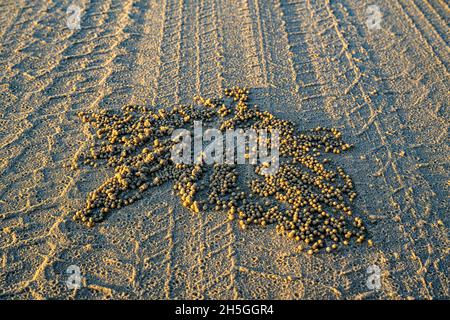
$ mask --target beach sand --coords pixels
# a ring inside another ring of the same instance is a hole
[[[81,9],[81,29],[68,29],[66,11],[72,1],[0,0],[0,299],[412,299],[449,299],[449,130],[449,7],[445,0],[376,0],[382,16],[379,29],[367,22],[372,2],[359,0],[235,1],[84,0],[77,2]],[[297,250],[298,243],[276,235],[275,227],[240,229],[235,221],[228,221],[226,215],[210,211],[194,215],[182,207],[168,184],[147,192],[143,200],[113,213],[103,222],[90,229],[71,220],[74,211],[82,208],[86,195],[111,174],[111,169],[84,167],[72,171],[64,166],[81,153],[92,139],[92,132],[76,117],[79,111],[118,109],[127,104],[164,106],[192,102],[192,95],[218,96],[223,89],[237,84],[252,88],[252,102],[307,129],[322,126],[338,128],[354,148],[334,160],[349,172],[359,193],[353,208],[365,222],[374,245],[352,245],[329,254],[321,253],[311,257]],[[80,289],[67,287],[68,267],[77,265],[83,277]],[[380,269],[380,287],[369,286],[373,275],[374,265]]]

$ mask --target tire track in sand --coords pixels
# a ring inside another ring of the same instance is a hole
[[[400,39],[389,37],[392,42],[385,44],[380,37],[364,36],[364,29],[359,28],[360,38],[368,38],[370,65],[369,69],[377,76],[378,95],[386,94],[386,102],[392,106],[391,115],[381,116],[380,121],[388,134],[386,136],[390,143],[394,165],[398,173],[397,177],[402,186],[391,194],[393,205],[399,208],[400,230],[407,240],[402,251],[410,253],[409,257],[405,254],[404,259],[409,262],[410,274],[406,276],[400,274],[395,277],[402,280],[404,286],[416,290],[417,294],[425,297],[448,296],[448,280],[444,273],[445,268],[440,257],[445,256],[445,248],[440,245],[448,242],[448,234],[436,223],[440,219],[444,219],[444,213],[448,204],[442,191],[446,185],[445,160],[450,153],[449,147],[437,147],[443,144],[448,127],[445,117],[440,115],[433,105],[445,104],[445,94],[448,81],[443,70],[433,56],[428,54],[429,50],[417,49],[415,34]],[[386,21],[386,26],[394,26],[405,34],[411,31],[397,15],[389,15],[395,19]],[[421,162],[435,164],[433,170],[420,170]],[[428,131],[432,128],[435,139],[430,141]],[[404,74],[392,69],[392,65],[401,70],[407,70]],[[440,282],[432,275],[436,273]],[[421,67],[421,64],[433,67]],[[386,3],[385,8],[391,8]],[[436,127],[436,122],[441,123]],[[392,132],[396,132],[393,137]],[[416,274],[411,273],[415,270]]]
[[[119,7],[109,2],[92,2],[85,12],[82,22],[82,31],[73,34],[64,40],[62,49],[57,52],[59,58],[49,71],[38,76],[47,81],[43,81],[41,86],[32,91],[30,95],[22,98],[23,102],[32,103],[38,106],[46,106],[44,115],[43,108],[34,109],[29,118],[33,124],[27,132],[27,137],[23,134],[15,144],[20,143],[26,139],[32,145],[39,145],[32,137],[43,137],[47,135],[38,129],[46,128],[45,122],[60,118],[65,133],[70,133],[71,124],[70,113],[62,116],[60,110],[69,111],[68,106],[74,106],[87,104],[94,108],[103,99],[104,93],[97,94],[99,89],[115,74],[113,68],[108,68],[116,62],[117,55],[116,50],[125,48],[124,42],[128,37],[124,29],[132,23],[141,24],[138,20],[131,21],[129,14],[132,7],[132,1],[119,3]],[[43,274],[54,262],[68,242],[62,240],[58,242],[50,241],[44,245],[53,246],[58,243],[48,255],[44,256],[44,262],[40,265],[24,267],[23,280],[14,292],[18,292],[31,285],[45,287],[40,281],[47,281]],[[39,210],[39,219],[33,219],[33,224],[25,228],[39,229],[37,225],[48,223],[48,219],[52,219],[53,213],[44,208]],[[33,171],[33,175],[45,178],[54,172],[48,171],[50,164],[55,160],[50,158]],[[15,160],[16,181],[20,181],[22,172],[26,172],[25,168],[16,165],[23,162],[33,166],[34,160],[26,161],[23,157]],[[63,217],[67,215],[67,210],[60,210],[64,212],[56,221],[50,229],[49,235],[56,234],[60,236]],[[67,192],[63,192],[57,197],[49,197],[45,195],[40,196],[58,206],[60,199],[65,198]],[[22,209],[11,211],[8,217],[11,222],[24,220],[17,214],[22,214]],[[18,259],[21,251],[10,246],[9,253],[14,251],[14,256],[10,256],[9,260],[14,261]],[[72,75],[75,81],[73,89],[68,92],[64,82],[70,82]],[[72,186],[85,172],[72,176],[68,186]],[[54,184],[66,185],[57,181],[53,181],[51,186],[47,186],[47,191],[54,192]],[[50,136],[57,141],[67,143],[60,134]],[[81,93],[78,88],[83,87],[83,80],[91,86]],[[67,75],[70,79],[62,82],[55,75]],[[54,150],[53,157],[62,157],[61,150]],[[94,48],[90,35],[100,40]],[[25,210],[31,214],[32,203],[26,205]],[[13,230],[19,235],[25,229],[17,227]],[[87,66],[86,74],[82,69],[78,69],[80,65]],[[29,248],[38,244],[27,242]],[[41,259],[31,259],[32,265]],[[11,186],[7,189],[13,189],[19,186]],[[58,14],[64,10],[57,10],[55,14]],[[113,39],[110,41],[101,42],[105,39]],[[52,116],[53,108],[57,112]],[[20,238],[18,245],[24,242]],[[32,271],[37,273],[27,275]],[[98,29],[103,23],[104,27]],[[70,153],[66,148],[65,153]],[[14,199],[8,195],[8,199]],[[117,22],[118,28],[114,27]],[[89,97],[85,97],[87,92]]]
[[[223,55],[221,59],[223,74],[222,89],[236,85],[246,86],[250,88],[256,88],[260,95],[256,95],[256,101],[264,101],[261,97],[267,95],[262,88],[267,87],[266,69],[266,62],[260,63],[264,58],[258,49],[261,45],[255,37],[253,21],[251,16],[248,1],[244,1],[232,2],[225,6],[221,6],[216,0],[214,3],[217,13],[216,25]],[[212,280],[205,290],[209,298],[221,298],[238,299],[243,296],[243,286],[240,280],[241,276],[239,261],[246,253],[240,250],[240,245],[244,240],[234,221],[227,221],[225,217],[214,215],[209,223],[212,226],[207,229],[206,237],[208,245],[206,256],[209,262],[213,276]]]
[[[233,283],[233,255],[232,247],[228,247],[223,253],[212,253],[211,247],[217,239],[212,238],[215,234],[217,225],[224,226],[223,217],[219,217],[211,212],[203,212],[195,215],[177,205],[176,213],[177,219],[173,227],[173,235],[174,243],[171,255],[173,259],[169,264],[166,276],[169,280],[166,287],[166,298],[194,298],[199,299],[228,296],[230,288],[236,287]],[[166,75],[168,79],[161,79],[158,83],[171,83],[175,76],[178,82],[186,84],[176,101],[191,102],[193,95],[203,94],[201,95],[216,94],[222,91],[222,49],[219,40],[219,29],[217,25],[217,2],[203,1],[187,3],[183,6],[180,28],[180,42],[178,50],[181,57],[178,61],[181,65],[171,65],[172,70],[180,70],[177,75],[170,74]],[[229,229],[233,227],[228,224],[225,228]],[[178,204],[178,199],[173,200]]]
[[[412,258],[409,263],[405,274],[401,273],[394,279],[398,286],[399,279],[410,290],[400,290],[400,292],[410,291],[414,286],[415,296],[431,297],[429,282],[425,278],[422,267],[431,263],[430,256],[443,256],[438,252],[430,252],[429,247],[431,243],[440,243],[443,235],[436,234],[437,229],[419,222],[428,215],[427,211],[431,200],[415,196],[416,192],[427,195],[432,199],[434,193],[425,179],[419,176],[412,179],[409,170],[415,166],[416,158],[401,130],[405,126],[400,113],[394,109],[393,113],[387,106],[392,103],[388,95],[378,95],[382,92],[391,92],[398,97],[399,106],[408,106],[412,103],[404,100],[405,95],[396,94],[396,88],[390,88],[387,82],[374,83],[365,75],[374,74],[381,78],[394,76],[385,73],[376,67],[378,61],[382,58],[386,64],[389,60],[394,62],[396,58],[380,56],[378,52],[391,53],[391,49],[384,51],[379,46],[379,42],[371,41],[366,42],[362,39],[375,39],[363,35],[364,18],[360,18],[360,24],[352,24],[352,19],[345,15],[349,8],[344,1],[341,8],[337,5],[333,8],[327,1],[327,9],[334,22],[334,26],[336,33],[341,40],[345,49],[348,63],[357,71],[364,62],[365,72],[357,85],[352,87],[350,91],[358,106],[357,111],[348,113],[353,119],[360,115],[364,120],[364,109],[368,108],[371,115],[368,124],[364,124],[361,129],[355,128],[357,132],[365,132],[370,139],[377,157],[381,156],[379,163],[380,169],[373,175],[382,177],[385,184],[385,190],[390,190],[388,196],[391,200],[389,212],[394,215],[400,214],[401,229],[408,239],[406,243],[402,241],[403,249],[410,252]],[[355,56],[361,47],[369,48],[366,58],[362,56],[363,62]],[[347,42],[347,34],[352,34],[352,42]],[[342,106],[354,105],[356,103],[342,103]],[[407,150],[407,154],[401,153],[402,149]],[[338,19],[339,14],[346,19]],[[416,274],[411,274],[412,270],[416,270]],[[427,90],[423,86],[420,91]],[[356,35],[352,30],[358,30]],[[402,61],[409,61],[403,57]],[[396,234],[394,230],[390,234]],[[359,101],[360,97],[364,99]]]
[[[446,40],[444,40],[421,10],[417,6],[414,1],[409,2],[406,4],[402,0],[397,0],[393,2],[399,9],[399,13],[405,17],[405,18],[417,32],[420,38],[429,50],[431,55],[435,57],[437,63],[443,67],[448,78],[448,63],[450,59],[450,53],[448,43],[448,34]],[[432,37],[428,34],[430,31],[435,34]],[[415,13],[411,11],[415,8]],[[446,29],[448,30],[448,25]]]
[[[158,80],[156,84],[156,90],[153,101],[153,105],[170,105],[179,103],[179,99],[180,85],[178,79],[180,71],[181,47],[182,11],[183,8],[182,1],[175,0],[166,1],[166,11],[165,11],[163,27],[161,30],[163,37],[159,51],[160,63],[158,74]]]
[[[265,65],[267,86],[263,106],[267,109],[300,124],[301,127],[308,128],[317,125],[333,126],[321,105],[326,97],[326,83],[320,83],[321,75],[317,69],[319,65],[317,51],[312,45],[311,38],[315,36],[308,28],[312,21],[302,19],[305,8],[301,3],[270,3],[262,1],[248,1],[255,32],[254,36],[261,44],[260,48],[261,64]],[[336,286],[335,275],[331,270],[326,270],[326,265],[342,265],[333,261],[331,257],[308,257],[296,250],[296,244],[276,237],[274,230],[251,230],[242,234],[244,241],[239,245],[240,261],[239,266],[241,287],[245,298],[273,298],[300,299],[304,297],[338,298],[343,295]]]
[[[62,80],[58,77],[54,77],[53,73],[63,73],[74,64],[78,66],[79,62],[70,53],[74,47],[69,43],[77,37],[82,37],[86,35],[83,31],[76,33],[72,33],[64,43],[63,49],[57,53],[57,62],[47,72],[37,77],[40,81],[33,81],[24,82],[26,87],[31,82],[37,83],[40,87],[35,90],[25,90],[19,101],[21,105],[38,106],[32,112],[28,112],[23,116],[28,126],[17,135],[13,141],[12,150],[20,148],[15,154],[3,145],[2,151],[14,154],[8,161],[4,171],[8,173],[8,182],[5,186],[4,192],[9,192],[18,187],[25,180],[31,176],[31,180],[39,182],[45,167],[55,161],[59,161],[65,158],[69,150],[65,149],[57,150],[62,147],[54,139],[59,137],[65,139],[59,133],[62,127],[70,129],[72,122],[68,107],[80,103],[93,105],[102,95],[94,95],[94,101],[78,100],[74,99],[72,92],[77,92],[77,84],[83,80],[82,71],[74,74],[70,73],[69,78]],[[46,151],[40,159],[32,150],[34,146],[47,145],[55,150],[50,149],[50,155]],[[89,44],[88,49],[92,54],[91,60],[82,60],[87,64],[94,64],[101,60],[93,60],[97,57]],[[46,202],[54,203],[56,199],[49,195],[44,194],[39,198],[44,198]],[[55,120],[59,121],[56,132],[52,132],[52,126],[47,123]],[[95,80],[101,83],[107,78],[101,73],[99,78],[89,78],[90,82]],[[87,14],[99,9],[94,5],[86,10]],[[19,212],[23,209],[17,210],[21,205],[14,205],[14,212]],[[23,208],[25,210],[34,203],[28,204],[29,199]],[[94,20],[94,23],[103,23],[104,19]],[[106,65],[110,63],[113,58],[106,58]],[[53,93],[56,92],[65,92],[61,95]],[[4,194],[12,200],[14,197]],[[113,42],[112,47],[116,46],[117,42]],[[73,87],[65,85],[73,83]],[[55,14],[61,13],[58,9]],[[83,49],[77,46],[78,51]],[[68,144],[74,147],[73,142]],[[128,15],[125,10],[124,16]],[[51,59],[55,58],[50,54]],[[66,90],[70,92],[65,94]],[[64,186],[65,182],[60,184]],[[49,141],[47,137],[51,137]]]
[[[217,17],[216,2],[200,0],[197,8],[196,31],[195,35],[196,45],[196,95],[215,97],[221,95],[223,78],[222,76],[223,68],[222,64],[223,50],[220,43],[219,36],[219,31],[217,25]],[[228,263],[216,263],[216,259],[211,259],[211,250],[212,240],[209,236],[216,220],[212,216],[217,213],[209,211],[205,212],[203,211],[197,215],[198,220],[196,225],[199,246],[196,257],[196,265],[194,274],[199,274],[195,279],[194,285],[196,289],[196,298],[202,299],[214,297],[214,289],[211,288],[217,284],[217,277],[226,275],[231,268],[226,269]],[[219,287],[229,285],[219,283]]]

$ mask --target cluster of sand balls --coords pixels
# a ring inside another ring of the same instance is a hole
[[[361,219],[355,216],[350,205],[356,195],[351,177],[340,167],[332,168],[331,159],[323,157],[322,153],[338,154],[352,147],[342,140],[341,133],[337,129],[320,127],[299,132],[290,121],[279,119],[272,114],[249,104],[249,89],[236,87],[224,91],[224,96],[217,99],[194,97],[195,105],[182,105],[164,109],[152,109],[136,106],[127,106],[118,111],[80,112],[79,117],[95,129],[95,138],[89,149],[78,161],[88,165],[106,165],[113,168],[115,173],[87,196],[85,207],[74,214],[73,219],[84,223],[89,227],[103,220],[109,212],[131,204],[145,196],[146,190],[159,186],[169,181],[173,182],[173,189],[183,205],[194,213],[210,210],[226,213],[230,220],[237,219],[240,226],[245,229],[252,225],[264,226],[276,223],[276,232],[307,245],[309,255],[324,249],[328,252],[336,249],[341,245],[348,245],[353,238],[360,244],[366,239],[367,231]],[[271,175],[261,173],[265,163],[239,165],[231,164],[183,164],[171,162],[171,149],[174,143],[170,137],[175,129],[183,128],[192,129],[196,120],[211,124],[223,132],[227,129],[242,128],[278,130],[280,134],[280,169]],[[251,174],[243,173],[243,166],[252,168]]]

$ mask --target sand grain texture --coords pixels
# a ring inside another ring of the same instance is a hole
[[[82,0],[81,31],[66,28],[66,10],[71,1],[0,0],[0,299],[99,298],[161,299],[198,298],[342,299],[449,298],[449,142],[449,6],[444,0],[377,0],[383,14],[381,30],[367,30],[366,2],[357,0],[231,1]],[[75,171],[63,167],[88,145],[89,129],[77,119],[76,112],[108,108],[118,109],[125,104],[163,105],[190,102],[194,94],[214,96],[235,83],[253,88],[253,103],[305,128],[320,126],[337,127],[355,148],[338,159],[353,178],[359,195],[354,205],[367,224],[375,246],[353,246],[331,254],[307,255],[296,250],[296,243],[275,235],[275,228],[240,231],[237,224],[212,211],[194,215],[181,207],[168,185],[148,193],[145,199],[110,215],[108,219],[91,230],[70,220],[73,211],[81,207],[87,194],[111,173],[106,169],[82,167]],[[85,279],[80,290],[69,290],[65,283],[69,265],[79,265]],[[382,271],[382,289],[373,292],[366,287],[367,268],[375,263]]]

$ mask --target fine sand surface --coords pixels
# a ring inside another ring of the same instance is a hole
[[[449,298],[449,130],[449,6],[446,0],[302,0],[288,1],[240,0],[232,1],[80,0],[82,9],[81,30],[70,30],[66,25],[66,12],[71,0],[0,0],[0,299],[101,299],[105,298],[138,299],[220,298],[225,299],[414,299]],[[191,102],[194,94],[217,96],[224,88],[237,84],[253,88],[253,101],[262,107],[305,128],[324,126],[338,128],[355,148],[334,159],[352,175],[359,195],[354,208],[366,223],[375,246],[352,245],[331,254],[321,253],[311,257],[297,250],[297,243],[276,235],[274,227],[240,230],[236,221],[228,222],[225,215],[211,211],[195,215],[180,206],[169,185],[148,191],[142,201],[110,214],[106,220],[91,229],[70,220],[74,211],[82,207],[87,193],[97,187],[112,172],[106,168],[80,167],[79,171],[66,168],[76,154],[82,152],[92,138],[88,126],[79,121],[76,112],[107,108],[118,109],[125,104],[166,105]],[[368,30],[366,7],[376,2],[383,14],[380,30]],[[67,289],[67,267],[78,265],[84,278],[81,289]],[[377,292],[367,287],[367,268],[376,264],[381,270],[381,287]]]

